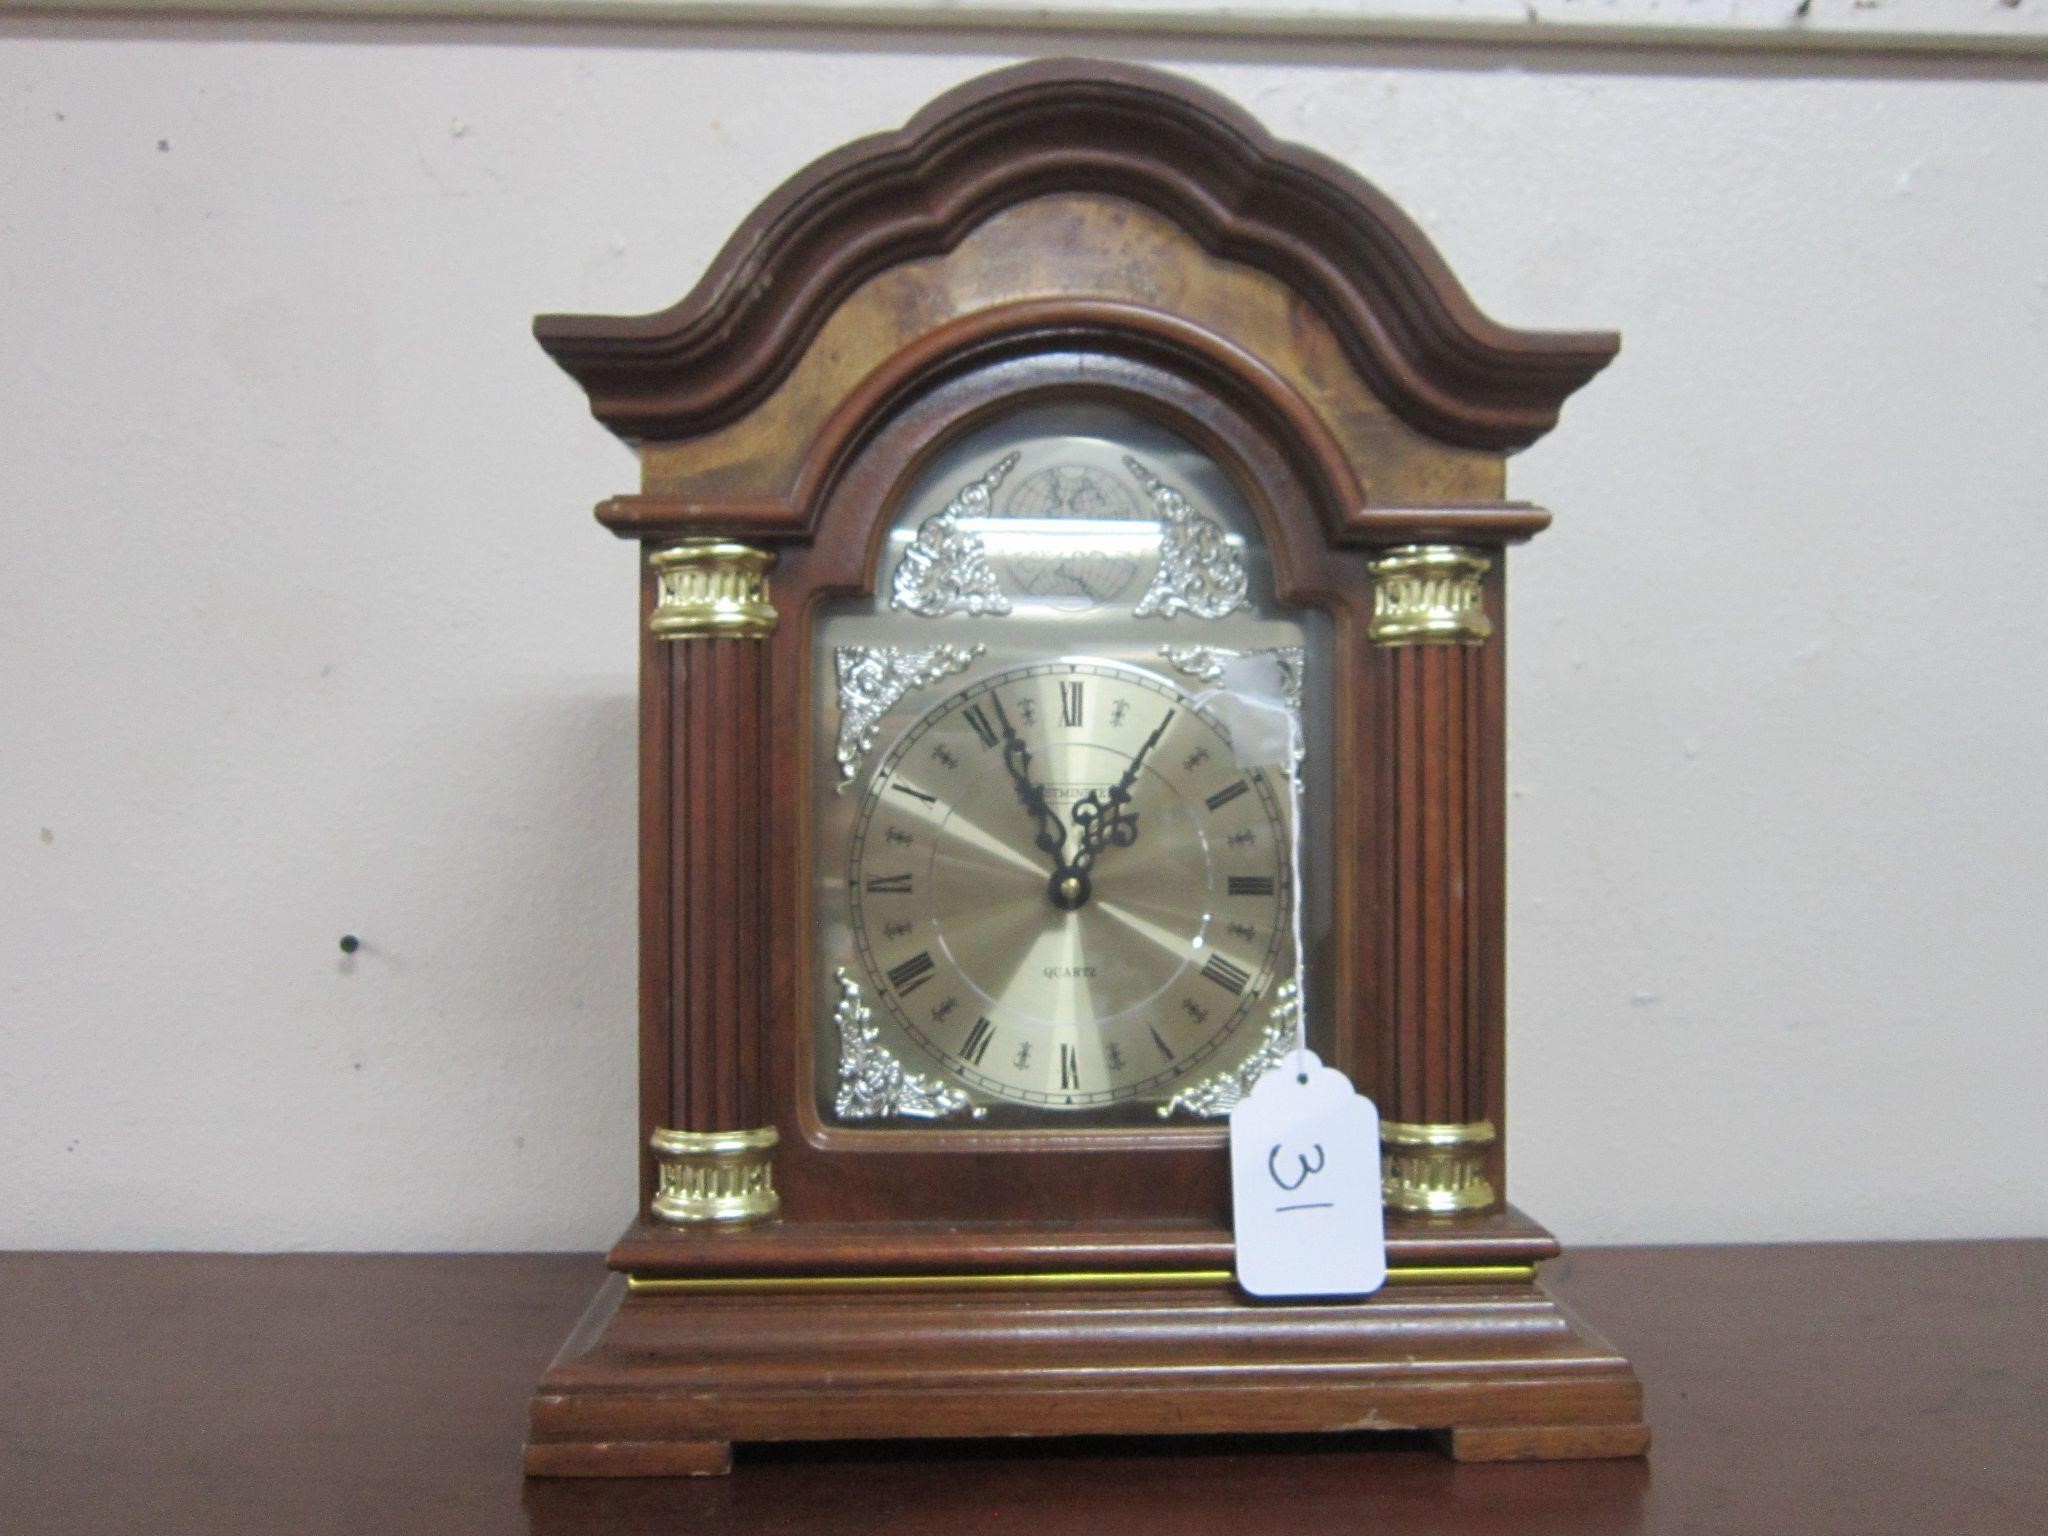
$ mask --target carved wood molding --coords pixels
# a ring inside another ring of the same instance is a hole
[[[1312,410],[1279,374],[1226,340],[1171,314],[1123,303],[1060,299],[994,305],[928,331],[878,365],[815,430],[788,493],[776,498],[700,500],[644,493],[610,498],[596,509],[600,521],[623,537],[643,539],[709,532],[769,540],[812,537],[826,487],[857,445],[860,433],[894,404],[922,393],[943,378],[959,378],[976,370],[997,374],[1005,363],[1058,357],[1068,364],[1062,391],[1114,392],[1120,362],[1157,363],[1196,379],[1282,428],[1280,439],[1299,444],[1315,466],[1315,478],[1330,488],[1332,513],[1326,518],[1333,537],[1344,537],[1348,518],[1365,516],[1364,495],[1341,448]]]
[[[1335,543],[1381,545],[1436,539],[1520,543],[1549,525],[1549,513],[1523,503],[1441,504],[1414,508],[1369,506],[1342,448],[1286,379],[1240,348],[1178,317],[1128,304],[1062,299],[998,305],[933,330],[877,367],[818,430],[786,495],[770,499],[697,499],[644,493],[611,497],[597,507],[598,520],[620,536],[642,540],[703,535],[778,541],[812,537],[825,486],[855,446],[856,434],[890,403],[929,387],[935,376],[998,364],[1008,357],[1055,354],[1071,360],[1077,388],[1114,389],[1116,359],[1158,363],[1195,379],[1279,428],[1275,439],[1300,444],[1311,466],[1310,477],[1328,488],[1329,500],[1321,508],[1327,534]]]
[[[1265,270],[1300,293],[1333,326],[1353,366],[1395,413],[1422,432],[1455,446],[1507,451],[1531,444],[1554,425],[1562,402],[1610,361],[1620,344],[1612,333],[1514,331],[1483,316],[1419,229],[1371,184],[1320,153],[1279,142],[1225,97],[1160,71],[1106,62],[1047,60],[997,71],[942,95],[901,130],[858,141],[811,164],[767,199],[729,241],[695,288],[672,308],[644,316],[541,316],[534,324],[540,344],[588,391],[596,418],[629,442],[688,438],[730,422],[758,404],[782,379],[836,307],[864,281],[893,265],[945,252],[982,220],[1022,200],[1057,192],[1098,192],[1128,198],[1170,217],[1212,254]]]

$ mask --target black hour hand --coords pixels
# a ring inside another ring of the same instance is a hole
[[[1095,791],[1091,791],[1074,805],[1072,812],[1074,823],[1080,834],[1079,846],[1072,868],[1085,874],[1105,847],[1127,847],[1136,841],[1138,833],[1138,813],[1128,807],[1128,794],[1119,786],[1110,791],[1107,803]]]
[[[1056,868],[1063,864],[1067,829],[1048,802],[1043,791],[1030,777],[1030,752],[1009,721],[999,700],[993,700],[995,712],[1004,734],[1003,762],[1013,780],[1020,803],[1035,818],[1035,845],[1052,860]]]

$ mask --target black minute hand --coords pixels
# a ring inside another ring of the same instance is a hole
[[[1088,872],[1103,848],[1108,846],[1127,847],[1135,842],[1138,834],[1138,812],[1127,809],[1131,791],[1147,755],[1165,733],[1178,711],[1170,709],[1136,754],[1122,777],[1109,791],[1106,803],[1093,791],[1076,803],[1071,814],[1080,834],[1080,844],[1071,868],[1080,873]]]

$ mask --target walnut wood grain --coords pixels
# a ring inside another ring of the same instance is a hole
[[[750,1130],[774,1122],[766,1101],[763,1044],[769,1032],[771,980],[760,965],[767,921],[761,843],[771,819],[762,712],[763,644],[752,639],[694,638],[667,643],[672,751],[667,869],[673,882],[667,931],[653,937],[671,944],[667,1070],[671,1081],[670,1126],[691,1131]]]
[[[1377,944],[1389,1025],[1381,1038],[1380,1109],[1389,1121],[1436,1124],[1500,1121],[1505,911],[1503,771],[1505,758],[1503,552],[1496,549],[1482,592],[1494,635],[1480,646],[1423,645],[1379,648],[1371,661],[1378,675],[1381,824],[1391,834],[1381,872],[1386,902]]]
[[[638,1476],[663,1467],[654,1448],[741,1441],[980,1435],[1193,1434],[1401,1429],[1521,1431],[1519,1440],[1470,1440],[1475,1457],[1533,1453],[1544,1444],[1573,1456],[1640,1454],[1648,1445],[1639,1384],[1625,1360],[1533,1283],[1398,1287],[1363,1300],[1276,1307],[1249,1301],[1233,1288],[997,1290],[947,1293],[628,1295],[624,1277],[613,1278],[550,1368],[532,1402],[527,1470],[565,1475]]]
[[[995,212],[944,254],[887,268],[867,280],[837,307],[773,391],[740,418],[707,433],[643,445],[642,526],[657,516],[743,518],[755,534],[800,522],[829,440],[824,425],[844,403],[864,392],[898,391],[906,361],[923,352],[925,338],[971,326],[974,338],[947,347],[985,346],[1027,330],[1044,314],[1069,327],[1086,313],[1131,315],[1140,323],[1175,319],[1248,357],[1284,360],[1290,386],[1351,463],[1372,466],[1372,481],[1361,489],[1363,505],[1480,507],[1502,496],[1501,454],[1443,444],[1394,415],[1352,368],[1335,330],[1278,278],[1207,251],[1164,214],[1104,192],[1052,193]],[[773,497],[777,511],[746,510],[748,498]]]
[[[806,168],[763,203],[726,245],[692,293],[665,312],[637,317],[546,316],[536,322],[536,337],[588,391],[597,418],[629,441],[696,436],[742,413],[775,387],[838,304],[876,271],[944,251],[997,210],[1052,190],[1106,190],[1167,214],[1213,252],[1276,275],[1328,318],[1359,374],[1402,417],[1441,441],[1496,450],[1524,446],[1553,426],[1560,403],[1609,361],[1619,344],[1611,334],[1515,332],[1482,316],[1417,227],[1376,189],[1338,163],[1298,146],[1279,144],[1234,103],[1188,81],[1138,66],[1053,59],[996,72],[941,96],[900,131],[853,143]]]

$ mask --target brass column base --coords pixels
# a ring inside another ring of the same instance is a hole
[[[1497,1138],[1492,1122],[1457,1124],[1426,1124],[1385,1121],[1381,1126],[1384,1203],[1391,1209],[1432,1214],[1451,1214],[1489,1209],[1496,1203],[1497,1193],[1486,1171],[1487,1152]]]
[[[780,1199],[773,1185],[771,1154],[780,1137],[773,1126],[753,1130],[722,1132],[695,1132],[658,1128],[649,1139],[657,1161],[658,1179],[651,1212],[662,1221],[680,1224],[720,1224],[759,1221],[776,1215]]]

